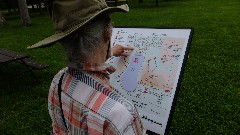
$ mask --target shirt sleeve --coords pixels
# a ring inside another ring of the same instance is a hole
[[[141,120],[139,116],[135,118],[131,121],[131,124],[127,126],[123,134],[124,135],[146,135],[146,131],[143,126]]]

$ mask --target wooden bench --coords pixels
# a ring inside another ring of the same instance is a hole
[[[28,57],[30,57],[29,55],[25,55],[14,51],[8,50],[1,48],[0,49],[0,64],[6,64],[12,62],[16,62],[21,64],[25,66],[26,66],[27,70],[26,70],[12,74],[15,75],[16,75],[24,73],[30,71],[32,72],[33,69],[41,70],[49,67],[49,65],[43,64],[33,60]],[[0,70],[2,73],[3,71],[0,68]],[[0,78],[0,80],[3,80],[3,78]],[[7,78],[9,77],[4,77]]]
[[[17,54],[17,53],[12,51],[8,51],[4,49],[0,48],[0,62],[2,63],[6,63],[14,61],[20,59],[24,59],[29,57],[29,55],[27,55]]]
[[[17,60],[17,62],[31,67],[31,68],[41,70],[46,68],[50,66],[49,65],[43,64],[35,61],[28,58],[27,59]]]
[[[0,55],[0,61],[1,63],[5,63],[9,62],[14,61],[14,59],[5,55],[1,54]]]

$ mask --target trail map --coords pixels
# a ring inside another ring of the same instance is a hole
[[[179,78],[184,61],[185,55],[187,55],[187,49],[191,33],[191,29],[158,29],[136,28],[114,28],[112,36],[112,46],[119,44],[126,46],[133,47],[135,50],[126,52],[130,56],[126,57],[111,57],[107,62],[115,67],[116,71],[111,76],[110,83],[135,105],[142,119],[144,125],[147,129],[159,134],[164,134],[167,126],[175,93],[179,84]]]

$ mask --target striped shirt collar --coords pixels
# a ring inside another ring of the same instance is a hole
[[[68,63],[68,67],[70,67],[70,69],[76,69],[74,70],[84,71],[91,72],[100,73],[104,75],[107,79],[109,79],[109,75],[114,72],[115,72],[116,69],[112,66],[108,64],[104,63],[100,64],[92,63]]]

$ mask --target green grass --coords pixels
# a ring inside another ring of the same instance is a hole
[[[240,134],[240,62],[239,58],[240,50],[240,30],[240,0],[167,0],[159,2],[159,7],[155,7],[155,0],[145,0],[140,4],[133,0],[129,3],[130,7],[130,12],[126,14],[117,13],[112,15],[115,26],[146,26],[169,27],[194,27],[194,33],[193,40],[190,49],[189,58],[185,70],[181,88],[174,113],[170,129],[170,134],[179,135],[200,135],[217,134],[236,135]],[[65,58],[63,50],[59,44],[46,49],[32,50],[27,50],[26,47],[52,34],[53,30],[51,19],[46,15],[40,15],[36,13],[31,13],[32,26],[28,28],[24,28],[20,27],[20,21],[17,15],[6,17],[9,24],[6,28],[0,28],[0,46],[9,49],[28,54],[34,59],[52,66],[45,71],[34,71],[39,80],[36,80],[30,73],[17,77],[13,79],[0,82],[0,126],[0,134],[13,135],[47,134],[51,129],[51,122],[47,108],[47,101],[48,89],[52,78],[65,64]]]

